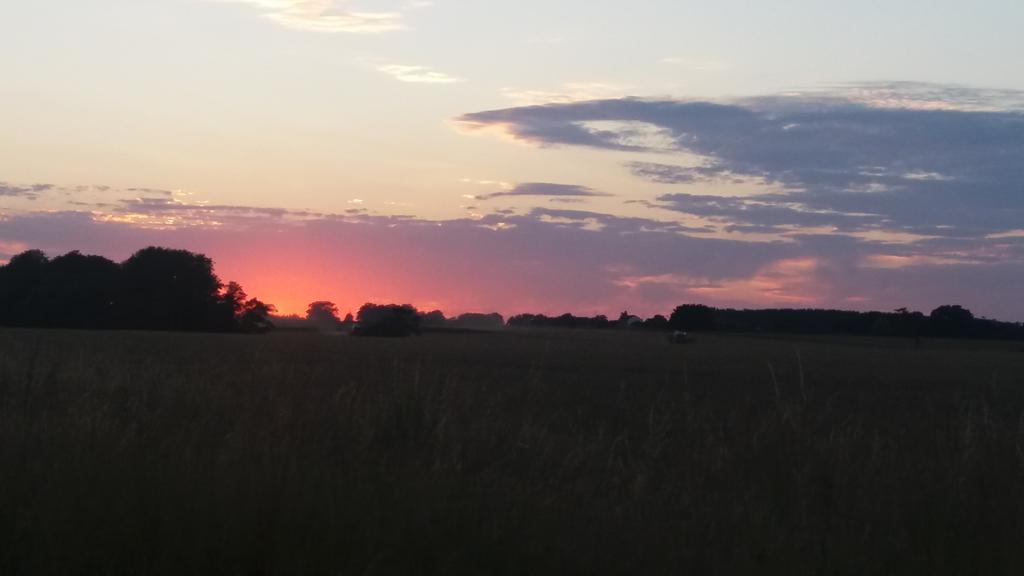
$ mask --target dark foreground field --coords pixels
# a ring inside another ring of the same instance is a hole
[[[705,336],[682,347],[650,334],[534,332],[440,335],[392,341],[309,335],[232,336],[130,333],[0,331],[0,574],[475,574],[602,573],[655,574],[1024,574],[1024,352],[1019,344],[924,342],[920,349],[902,340],[788,339]]]

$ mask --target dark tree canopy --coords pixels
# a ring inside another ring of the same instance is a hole
[[[41,292],[43,285],[44,273],[49,261],[45,254],[39,250],[29,250],[11,258],[8,264],[0,268],[0,321],[7,325],[22,326],[37,325],[35,320],[43,315]]]
[[[78,328],[122,328],[163,330],[226,331],[269,326],[269,314],[273,307],[247,296],[241,286],[233,282],[223,286],[213,271],[213,262],[203,255],[181,250],[151,247],[137,252],[123,263],[118,264],[100,256],[89,256],[73,251],[50,260],[41,251],[31,250],[13,257],[8,264],[0,267],[0,325]]]
[[[464,313],[450,320],[448,324],[453,327],[459,328],[483,330],[492,330],[502,328],[505,324],[504,319],[499,313]]]
[[[938,307],[931,312],[929,316],[929,320],[933,330],[937,335],[946,336],[965,335],[970,332],[974,319],[974,315],[968,310],[959,305],[944,305]]]
[[[359,308],[356,319],[357,323],[354,334],[364,336],[402,337],[414,334],[419,334],[421,318],[417,310],[412,305],[406,304],[401,305],[395,304],[380,305],[368,303]]]
[[[936,336],[958,338],[1024,339],[1024,324],[975,318],[969,311],[958,305],[940,306],[928,316],[903,308],[890,312],[862,312],[842,310],[807,309],[764,309],[752,310],[720,309],[697,304],[686,304],[675,308],[670,319],[657,315],[642,321],[638,327],[645,330],[719,331],[736,332],[771,332],[813,334],[854,334],[902,337]],[[507,325],[513,327],[590,328],[616,328],[637,327],[629,321],[630,315],[624,311],[616,322],[609,322],[602,316],[580,317],[567,314],[551,317],[540,314],[519,314],[509,318]]]
[[[698,304],[686,304],[675,308],[668,320],[669,327],[675,330],[688,331],[711,331],[716,329],[716,309],[707,306]]]
[[[244,310],[246,301],[248,297],[241,285],[233,281],[228,283],[222,290],[220,297],[223,304],[232,311],[234,315],[241,314]]]
[[[241,330],[248,332],[265,332],[274,328],[274,324],[270,321],[270,317],[276,310],[274,305],[265,303],[255,298],[251,298],[245,302],[241,311],[237,317],[237,322]]]
[[[102,328],[111,326],[118,296],[119,267],[116,263],[99,256],[85,256],[76,251],[52,259],[46,267],[41,295],[44,302],[44,321],[46,326],[64,326],[76,328]]]
[[[591,317],[578,316],[568,313],[555,317],[551,317],[541,314],[520,314],[512,316],[507,320],[507,325],[511,327],[547,327],[581,329],[609,329],[618,326],[617,322],[611,322],[604,314]]]
[[[150,247],[137,252],[122,264],[125,308],[132,313],[123,319],[128,327],[141,329],[202,330],[226,320],[229,308],[218,298],[221,284],[214,272],[212,261],[204,255],[192,253],[184,250]]]
[[[647,319],[642,322],[642,328],[649,330],[669,330],[669,320],[664,316],[659,314]]]
[[[328,301],[316,301],[310,303],[307,308],[306,319],[311,323],[322,329],[335,329],[341,324],[338,307],[335,303]]]
[[[433,310],[424,314],[423,314],[421,318],[423,326],[432,326],[430,327],[444,326],[447,320],[444,314],[441,310]]]

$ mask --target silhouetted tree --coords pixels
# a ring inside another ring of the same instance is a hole
[[[507,325],[511,327],[540,327],[549,325],[549,318],[542,314],[533,314],[525,313],[511,316],[507,321]]]
[[[921,335],[926,319],[922,313],[915,311],[910,311],[907,307],[902,307],[895,310],[889,316],[891,320],[892,331],[889,335],[901,336],[914,338],[916,344],[919,344]]]
[[[664,315],[656,315],[643,321],[642,328],[646,330],[653,330],[660,331],[669,329],[669,321]]]
[[[223,331],[231,331],[238,327],[239,319],[243,313],[248,296],[242,286],[236,282],[229,282],[228,285],[222,287],[218,295],[217,300],[206,326],[206,330]]]
[[[230,331],[242,328],[264,330],[270,326],[268,316],[274,307],[255,299],[249,299],[240,285],[233,281],[224,287],[214,274],[211,261],[203,255],[186,251],[151,247],[137,252],[121,265],[99,256],[89,256],[73,251],[50,260],[40,250],[30,250],[15,256],[6,265],[0,266],[0,325],[83,328],[136,328],[166,330]]]
[[[455,327],[460,328],[482,330],[490,330],[499,329],[503,327],[505,323],[503,317],[497,313],[464,313],[449,321],[449,325]]]
[[[45,266],[39,291],[40,310],[36,320],[39,325],[54,327],[83,328],[105,328],[114,327],[113,312],[117,302],[121,278],[121,270],[118,264],[100,256],[85,256],[75,250],[49,261]]]
[[[436,327],[445,325],[446,321],[446,318],[444,314],[441,310],[433,310],[422,315],[422,325]]]
[[[237,315],[241,314],[248,296],[240,284],[231,280],[222,290],[220,296],[220,300],[223,305],[230,309],[233,315]]]
[[[306,319],[311,323],[322,329],[337,329],[341,323],[337,306],[333,302],[327,301],[316,301],[309,304],[306,314]]]
[[[954,337],[962,337],[971,335],[974,318],[973,313],[959,305],[944,305],[936,308],[929,314],[929,323],[932,330],[937,336]]]
[[[38,325],[38,320],[43,314],[40,290],[46,266],[49,260],[41,250],[28,250],[12,257],[7,264],[0,269],[0,321],[7,325],[18,326]]]
[[[244,303],[242,311],[238,318],[238,321],[240,329],[247,332],[264,332],[273,329],[274,325],[270,320],[270,316],[277,309],[271,304],[267,304],[255,298],[251,298]]]
[[[716,329],[716,309],[707,306],[696,304],[687,304],[676,307],[673,311],[668,321],[670,327],[675,330],[686,331],[711,331]]]
[[[521,314],[510,317],[506,324],[511,327],[543,327],[585,329],[609,329],[617,326],[618,322],[612,322],[604,315],[598,315],[591,317],[571,315],[569,312],[556,317],[550,317],[540,314]]]
[[[357,313],[356,324],[353,334],[363,336],[402,337],[420,333],[420,315],[414,307],[408,304],[400,305],[395,304],[381,305],[367,303],[362,306]]]
[[[128,327],[161,330],[209,330],[212,318],[217,319],[222,313],[224,303],[220,296],[221,283],[214,273],[212,262],[208,257],[183,250],[149,247],[137,252],[123,263],[124,283],[121,314],[124,322]]]

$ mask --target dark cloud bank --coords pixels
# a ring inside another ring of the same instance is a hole
[[[965,110],[956,107],[979,100],[968,96],[965,88],[931,89],[930,100],[901,101],[907,108],[884,108],[837,96],[803,96],[752,98],[727,104],[701,102],[618,99],[514,108],[467,114],[458,119],[464,127],[500,126],[519,139],[537,144],[582,146],[629,151],[647,151],[644,145],[624,136],[640,123],[659,131],[672,146],[656,148],[671,161],[671,151],[699,156],[704,164],[697,166],[632,161],[627,166],[636,176],[664,184],[687,184],[735,179],[757,179],[774,185],[774,192],[758,196],[756,206],[775,205],[779,210],[762,212],[766,218],[753,224],[835,225],[842,229],[895,229],[929,235],[977,237],[1021,228],[1024,221],[1024,115],[1017,111]],[[694,214],[707,199],[681,194],[667,194],[660,199],[667,207]],[[722,205],[717,215],[727,219],[744,206],[737,203],[731,211]],[[897,86],[884,93],[889,103]],[[622,130],[608,129],[618,123]]]

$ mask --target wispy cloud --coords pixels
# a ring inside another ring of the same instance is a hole
[[[47,192],[55,188],[50,184],[15,185],[11,185],[4,182],[0,182],[0,197],[6,196],[9,197],[21,197],[29,199],[36,199],[40,193]]]
[[[903,81],[905,82],[877,82],[857,84],[840,84],[831,89],[831,97],[838,93],[852,101],[874,107],[895,108],[917,110],[939,110],[985,112],[1016,111],[1020,112],[1024,111],[1024,92],[1018,90],[977,88],[959,85],[937,84]],[[810,91],[803,94],[809,97],[821,92]]]
[[[489,194],[476,196],[476,198],[483,200],[499,197],[516,196],[574,197],[584,197],[607,196],[586,186],[540,182],[521,183],[508,190]]]
[[[501,91],[502,96],[519,106],[577,102],[591,100],[621,97],[629,93],[629,87],[600,82],[567,82],[554,89],[538,89],[504,88]]]
[[[287,28],[326,33],[363,33],[367,34],[389,32],[407,28],[402,11],[377,12],[354,9],[349,2],[334,0],[216,0],[223,2],[243,3],[255,6],[262,10],[264,17]]]
[[[635,176],[654,182],[665,184],[692,184],[712,181],[722,176],[722,170],[714,165],[690,166],[682,166],[648,162],[632,161],[625,165]]]
[[[388,64],[380,66],[376,70],[391,76],[399,81],[413,83],[446,84],[456,83],[465,81],[464,79],[436,71],[428,67],[415,65]]]

